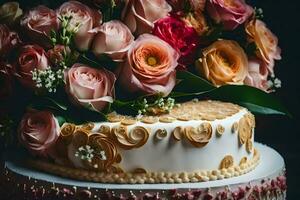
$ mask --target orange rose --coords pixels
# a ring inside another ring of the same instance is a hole
[[[203,57],[196,61],[196,69],[207,79],[212,82],[215,86],[219,86],[229,84],[242,84],[247,74],[248,60],[246,55],[244,51],[237,42],[228,40],[219,40],[214,43],[203,51]]]
[[[266,63],[270,72],[273,73],[274,61],[275,60],[280,60],[281,58],[280,54],[281,52],[280,48],[278,46],[278,40],[276,36],[266,27],[265,23],[261,21],[256,19],[257,20],[253,20],[246,24],[246,30],[248,37],[249,42],[253,42],[256,44],[257,48],[256,55]]]

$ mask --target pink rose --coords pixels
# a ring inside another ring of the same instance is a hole
[[[196,12],[200,12],[204,11],[205,7],[206,0],[167,0],[167,1],[172,7],[174,12],[180,12],[185,11],[184,9],[189,6],[191,10],[192,11]]]
[[[6,25],[0,24],[0,57],[3,57],[8,55],[14,48],[18,46],[21,42],[17,33],[10,30]]]
[[[210,16],[218,23],[222,23],[225,29],[228,30],[232,30],[236,28],[238,26],[244,23],[253,13],[253,8],[246,4],[244,0],[208,0],[207,3],[207,10]]]
[[[49,62],[46,53],[43,48],[37,45],[27,45],[23,47],[22,47],[18,60],[18,65],[17,72],[20,82],[25,86],[29,88],[34,89],[36,84],[32,79],[32,72],[34,69],[41,70],[45,70],[49,67]]]
[[[49,59],[49,60],[52,64],[57,66],[58,65],[65,60],[63,59],[68,56],[71,52],[70,48],[63,45],[57,45],[52,48],[53,49],[48,50],[47,54]]]
[[[174,17],[169,16],[164,18],[163,18],[155,22],[155,25],[153,30],[153,34],[157,36],[161,39],[165,41],[169,44],[176,50],[180,53],[181,57],[180,56],[179,62],[180,64],[187,65],[193,63],[195,59],[195,54],[198,46],[199,40],[197,33],[194,28],[188,26],[181,20]]]
[[[97,28],[93,30],[96,34],[93,41],[92,48],[93,53],[97,56],[100,56],[101,54],[105,54],[112,58],[115,61],[122,61],[134,39],[134,38],[128,27],[121,22],[117,20],[113,20],[103,24],[102,26]]]
[[[31,39],[33,41],[45,47],[50,47],[51,45],[50,36],[51,30],[56,31],[59,29],[59,20],[55,11],[46,7],[47,6],[39,6],[31,10],[22,18],[20,23],[22,27],[23,28],[24,28],[27,34]]]
[[[73,31],[78,28],[78,29],[75,34],[74,39],[75,44],[78,49],[82,51],[88,50],[91,44],[92,40],[94,36],[94,33],[88,32],[91,30],[95,27],[99,26],[102,22],[102,18],[101,13],[98,12],[91,9],[87,6],[77,1],[68,1],[61,5],[57,12],[58,12],[60,16],[64,16],[71,17],[70,23],[69,27],[70,31]]]
[[[258,58],[262,59],[267,65],[268,69],[271,73],[274,73],[274,60],[280,60],[281,58],[281,50],[278,46],[278,39],[267,27],[264,22],[261,21],[256,19],[257,20],[252,20],[246,24],[246,31],[248,38],[249,43],[254,42],[257,48],[256,54]]]
[[[45,156],[51,155],[51,149],[56,142],[59,136],[60,132],[60,127],[56,119],[51,112],[45,111],[31,111],[26,113],[21,121],[18,132],[19,132],[19,139],[22,144],[34,155]]]
[[[170,45],[159,38],[153,35],[147,34],[143,34],[134,42],[128,52],[127,61],[120,70],[121,72],[120,80],[120,84],[126,89],[131,92],[139,92],[149,94],[162,93],[165,97],[170,93],[175,85],[176,79],[176,73],[175,69],[178,65],[177,61],[179,57],[179,55]]]
[[[268,79],[269,73],[268,69],[265,63],[262,61],[258,59],[251,59],[249,60],[248,71],[248,75],[247,75],[245,80],[244,81],[245,84],[250,86],[255,87],[262,90],[267,92],[269,89]]]
[[[13,87],[13,77],[15,73],[15,68],[11,65],[7,63],[1,62],[0,63],[0,86],[1,84],[0,91],[0,100],[4,99],[12,95]]]
[[[109,103],[113,103],[114,93],[114,85],[116,80],[115,75],[111,72],[104,69],[99,69],[91,68],[83,64],[75,64],[72,68],[67,71],[65,76],[66,84],[66,90],[74,104],[81,105],[93,110],[100,112]]]
[[[122,14],[122,18],[124,22],[129,28],[132,32],[137,34],[138,35],[144,33],[150,33],[154,25],[153,24],[155,21],[168,15],[168,14],[172,9],[170,5],[165,1],[167,0],[126,0],[125,3],[125,7]]]

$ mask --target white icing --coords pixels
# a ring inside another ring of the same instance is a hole
[[[172,131],[179,126],[185,127],[189,126],[196,127],[202,123],[208,121],[202,120],[180,121],[176,121],[172,123],[163,123],[159,122],[152,124],[147,124],[142,122],[138,122],[133,125],[128,126],[128,132],[137,126],[141,126],[151,129],[150,137],[145,145],[136,149],[127,150],[119,149],[122,157],[121,167],[126,171],[131,171],[137,168],[143,168],[151,172],[190,172],[202,170],[211,170],[218,169],[221,161],[226,155],[231,155],[234,159],[234,165],[238,165],[241,159],[246,156],[250,160],[254,153],[247,153],[245,146],[241,146],[239,143],[238,133],[232,133],[232,126],[234,122],[238,122],[244,115],[248,113],[247,109],[242,109],[237,113],[225,119],[216,120],[209,122],[212,126],[213,132],[212,137],[207,145],[201,148],[194,147],[185,138],[181,141],[175,141],[172,137]],[[155,137],[155,132],[159,129],[167,129],[168,136],[158,141]],[[94,130],[98,129],[103,125],[111,126],[111,128],[120,126],[119,122],[116,123],[103,122],[99,123],[96,123]],[[216,132],[217,125],[221,125],[226,129],[222,136],[218,136]],[[251,138],[252,142],[254,143],[254,137]]]

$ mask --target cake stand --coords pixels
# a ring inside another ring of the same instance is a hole
[[[185,199],[189,200],[196,199],[202,199],[206,200],[213,199],[245,199],[249,200],[260,199],[270,199],[274,200],[286,198],[286,185],[285,166],[283,158],[273,149],[263,144],[255,143],[256,148],[258,149],[261,155],[261,159],[260,163],[253,171],[241,176],[227,179],[197,183],[169,184],[109,184],[86,182],[68,179],[37,171],[30,169],[23,164],[22,159],[17,156],[6,156],[11,159],[6,159],[5,164],[4,173],[2,176],[1,198],[6,200],[25,199],[31,200],[44,199],[54,200],[59,199],[74,200],[86,200],[91,199],[95,200],[118,199],[122,200],[157,199]]]

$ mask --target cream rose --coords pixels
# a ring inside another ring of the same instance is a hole
[[[128,52],[127,58],[127,62],[122,65],[121,70],[121,74],[119,78],[121,85],[127,90],[131,92],[138,92],[146,94],[150,94],[161,93],[166,96],[170,93],[175,85],[176,79],[176,73],[175,69],[178,65],[179,53],[173,49],[170,45],[159,38],[153,35],[147,34],[143,34],[134,42]]]
[[[273,66],[274,68],[274,60],[280,60],[281,58],[281,54],[280,56],[281,51],[279,47],[278,46],[278,40],[276,36],[266,27],[265,23],[257,19],[253,20],[246,24],[246,30],[248,37],[249,42],[253,42],[257,45],[257,50],[256,55],[266,63],[270,72],[274,74]]]
[[[215,86],[219,86],[229,84],[242,84],[247,74],[248,66],[248,60],[247,56],[244,51],[237,42],[228,40],[219,40],[214,43],[210,46],[203,50],[203,54],[202,58],[198,59],[196,62],[196,68],[199,72],[202,75],[208,80],[212,82]]]
[[[78,29],[74,37],[74,41],[78,49],[83,51],[88,50],[91,44],[94,35],[95,34],[90,32],[92,29],[100,25],[102,21],[102,17],[100,13],[91,9],[87,6],[77,1],[68,1],[61,5],[57,12],[61,16],[63,16],[72,17],[70,23],[69,29],[72,31]]]
[[[125,7],[122,14],[122,18],[124,22],[129,28],[132,32],[137,34],[138,35],[144,33],[150,33],[154,25],[153,23],[157,20],[162,18],[166,16],[172,9],[170,5],[165,1],[167,0],[125,0]]]
[[[93,53],[97,56],[102,56],[100,55],[105,54],[112,58],[115,61],[123,61],[123,59],[131,45],[134,40],[134,38],[128,27],[121,22],[117,20],[113,20],[103,24],[102,26],[97,28],[93,30],[96,34],[93,41],[92,45],[92,49]]]
[[[19,140],[32,154],[42,156],[49,156],[51,153],[51,149],[57,140],[59,136],[60,131],[60,127],[56,119],[53,114],[47,111],[30,111],[24,115],[19,127]]]
[[[11,25],[15,23],[23,13],[22,9],[20,7],[18,2],[8,2],[4,4],[0,7],[0,22],[2,23],[9,24]]]
[[[59,20],[55,11],[46,7],[47,6],[39,6],[31,10],[22,18],[20,23],[22,27],[23,28],[24,28],[28,36],[36,43],[45,47],[51,47],[50,34],[52,30],[56,32],[59,28]]]
[[[66,85],[66,91],[69,95],[72,102],[77,105],[80,105],[99,112],[103,110],[106,105],[113,102],[114,94],[114,86],[116,79],[114,74],[104,69],[98,69],[92,68],[83,64],[76,63],[72,68],[67,71],[65,75]]]

